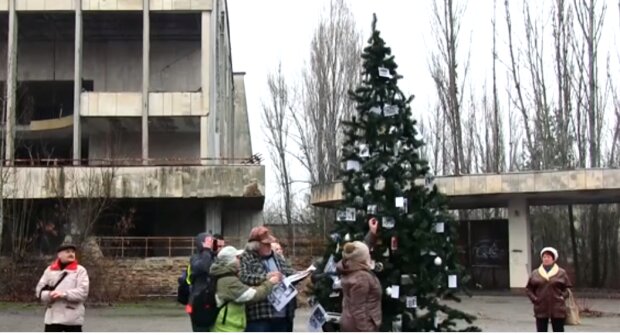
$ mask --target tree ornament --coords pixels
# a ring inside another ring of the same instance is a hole
[[[442,262],[442,260],[438,255],[434,260],[434,264],[437,266],[441,266]]]
[[[379,178],[375,179],[375,184],[374,189],[378,191],[383,191],[385,187],[385,178],[381,177],[377,177]]]
[[[358,161],[354,160],[348,160],[346,163],[346,170],[351,171],[359,171],[360,169],[360,164]]]
[[[367,144],[360,144],[359,149],[359,156],[363,158],[371,157],[370,156],[370,152],[369,148]]]
[[[351,240],[351,235],[348,233],[347,233],[344,238],[345,243],[346,242],[350,242]]]
[[[384,116],[387,117],[391,117],[397,115],[399,112],[399,110],[397,106],[389,104],[386,104],[383,109]]]
[[[382,222],[382,227],[388,229],[393,229],[395,226],[395,219],[392,217],[383,217]]]
[[[377,133],[380,135],[384,135],[386,133],[387,129],[385,125],[381,125],[378,129]]]
[[[380,77],[391,79],[392,77],[391,73],[390,72],[387,68],[383,67],[379,67],[378,69],[378,73]]]
[[[392,236],[391,241],[391,245],[390,243],[391,249],[392,251],[396,251],[398,248],[398,240],[396,236]]]
[[[406,307],[412,309],[417,308],[417,297],[415,296],[408,296],[405,298],[406,302]]]

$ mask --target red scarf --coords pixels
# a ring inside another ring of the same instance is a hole
[[[50,269],[56,271],[57,271],[61,270],[61,266],[60,259],[57,259],[51,264]],[[78,264],[77,260],[75,260],[67,265],[64,269],[69,270],[77,270]]]

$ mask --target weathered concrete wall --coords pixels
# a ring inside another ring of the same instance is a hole
[[[83,80],[94,80],[94,90],[100,92],[141,92],[142,70],[142,41],[126,41],[92,42],[86,40],[84,44],[83,65]],[[152,91],[194,92],[200,90],[200,42],[182,41],[151,41],[151,59],[150,85]],[[73,80],[74,56],[73,41],[41,42],[32,42],[20,41],[18,57],[18,80]],[[0,44],[0,62],[6,63],[6,40]],[[6,67],[0,67],[0,80],[6,80]]]
[[[129,133],[127,132],[115,131],[112,137],[102,133],[89,134],[89,159],[93,160],[102,159],[114,159],[118,161],[118,165],[122,165],[136,164],[135,159],[141,159],[141,134],[135,132]],[[163,159],[157,164],[163,164],[165,160],[179,159],[188,161],[192,160],[199,161],[200,145],[199,141],[200,137],[200,133],[187,133],[177,132],[173,133],[157,132],[150,132],[149,141],[149,154],[151,159]],[[122,158],[130,158],[127,163],[123,164]]]
[[[253,154],[247,106],[244,78],[244,73],[236,73],[234,76],[234,133],[234,157],[249,157]]]
[[[116,198],[202,198],[225,197],[264,197],[265,181],[264,166],[248,165],[215,165],[207,166],[177,167],[179,166],[163,167],[150,166],[110,168],[106,167],[27,167],[9,169],[4,191],[5,199],[36,199],[64,197],[64,198],[105,196],[104,190],[107,185],[111,185],[111,197]]]
[[[237,210],[227,210],[222,212],[222,229],[225,237],[231,240],[231,244],[238,248],[244,248],[250,232],[252,228],[263,224],[263,214],[261,210],[249,210],[239,209]]]

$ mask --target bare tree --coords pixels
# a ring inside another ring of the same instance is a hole
[[[348,91],[353,88],[358,81],[360,73],[361,38],[356,26],[351,10],[343,0],[331,0],[326,16],[321,17],[319,25],[316,29],[311,44],[309,67],[303,71],[303,113],[295,113],[293,116],[299,132],[299,143],[302,149],[298,158],[310,175],[310,182],[313,184],[333,181],[338,176],[340,158],[339,145],[343,135],[341,128],[342,121],[350,117],[354,111],[354,105],[348,96]]]
[[[587,124],[587,135],[582,133],[581,143],[585,143],[587,138],[589,167],[599,167],[601,163],[601,131],[604,106],[604,99],[599,86],[598,69],[598,51],[606,9],[605,2],[599,7],[596,0],[574,0],[575,11],[581,39],[573,44],[575,51],[586,57],[576,57],[578,84],[578,99],[576,107],[579,115],[585,115],[584,120]],[[599,208],[596,204],[591,209],[589,227],[589,237],[592,269],[591,276],[591,286],[598,287],[601,282],[601,264],[606,268],[606,260],[600,258],[601,244],[601,224],[599,220]],[[604,250],[604,255],[608,254]]]
[[[430,71],[436,87],[440,107],[449,127],[452,145],[452,157],[453,173],[457,175],[470,172],[466,162],[463,128],[464,115],[462,109],[463,89],[469,64],[469,56],[461,75],[463,80],[459,83],[459,75],[457,68],[458,37],[460,29],[460,19],[463,15],[464,8],[456,6],[452,0],[433,1],[433,32],[439,49],[434,53],[431,60]]]
[[[275,74],[270,74],[267,81],[270,97],[269,103],[263,103],[263,123],[266,130],[268,148],[271,159],[275,166],[275,173],[279,188],[280,199],[280,204],[279,208],[284,210],[284,223],[288,225],[288,235],[289,241],[294,241],[293,219],[292,209],[293,209],[292,179],[290,173],[288,147],[287,149],[291,119],[291,105],[289,101],[289,90],[281,69],[281,63]]]
[[[310,58],[308,66],[303,72],[302,97],[302,112],[292,114],[297,130],[296,141],[301,150],[295,156],[308,173],[311,184],[321,184],[334,181],[339,175],[341,155],[340,146],[343,135],[342,121],[350,118],[354,111],[354,105],[348,95],[349,90],[354,88],[359,79],[361,68],[361,37],[350,9],[344,0],[331,0],[327,12],[321,17],[310,46]],[[316,223],[325,227],[329,215],[324,209],[316,209]]]

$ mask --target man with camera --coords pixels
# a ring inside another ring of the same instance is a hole
[[[36,287],[36,295],[41,301],[47,305],[45,316],[45,332],[62,332],[66,331],[77,332],[81,332],[84,321],[85,311],[84,303],[89,293],[89,278],[86,269],[82,266],[78,264],[76,257],[76,246],[65,244],[58,248],[57,253],[57,259],[44,272]]]
[[[191,287],[189,301],[186,310],[190,315],[193,332],[208,332],[212,326],[209,322],[206,299],[209,287],[209,274],[211,266],[219,249],[223,248],[225,244],[224,240],[221,235],[212,235],[208,233],[199,233],[196,238],[196,253],[191,256],[188,274],[189,280]]]

